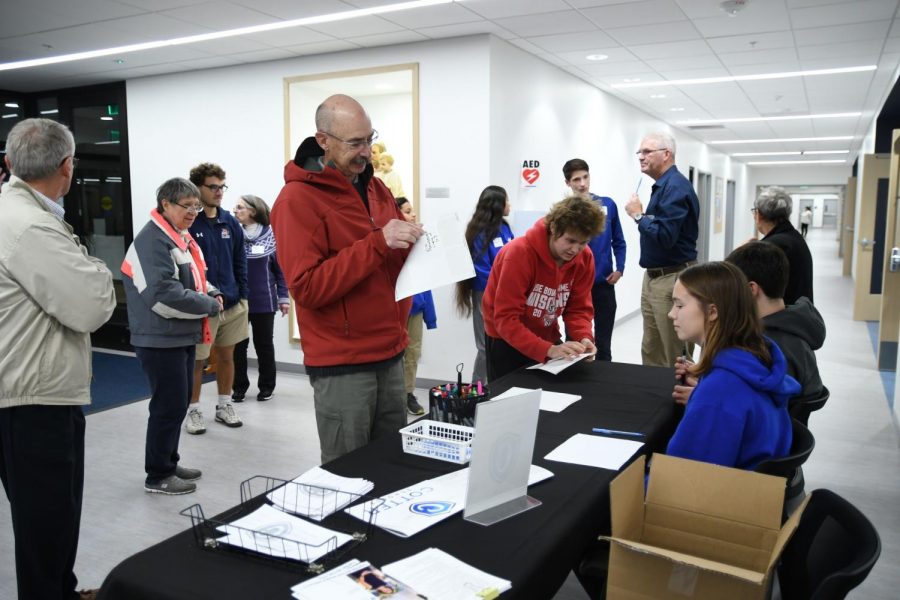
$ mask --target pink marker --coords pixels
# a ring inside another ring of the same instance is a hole
[[[479,396],[483,394],[482,383],[480,380],[478,380],[477,385],[477,391]]]

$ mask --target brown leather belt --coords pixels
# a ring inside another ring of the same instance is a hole
[[[654,279],[663,276],[677,273],[696,263],[698,261],[690,261],[682,264],[656,268],[647,268],[646,271],[650,279]]]

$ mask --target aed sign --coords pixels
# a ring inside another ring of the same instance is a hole
[[[540,177],[540,162],[537,160],[524,160],[521,169],[521,176],[523,180],[523,184],[527,187],[535,187],[537,182]]]

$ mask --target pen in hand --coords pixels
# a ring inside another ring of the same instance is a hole
[[[593,428],[592,432],[607,435],[616,435],[634,437],[645,437],[645,434],[640,432],[633,432],[617,430],[602,428]]]

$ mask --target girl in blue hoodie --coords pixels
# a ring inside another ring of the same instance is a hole
[[[736,266],[723,262],[711,262],[690,267],[679,274],[673,290],[673,306],[668,315],[680,340],[699,344],[702,348],[699,362],[688,367],[688,376],[699,380],[685,409],[684,416],[668,445],[667,454],[751,471],[762,461],[788,455],[792,440],[792,424],[787,408],[788,399],[799,392],[800,386],[787,372],[787,362],[779,347],[763,335],[747,279]]]

